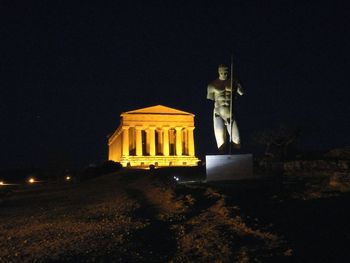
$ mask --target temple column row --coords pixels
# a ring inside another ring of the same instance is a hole
[[[170,127],[162,127],[161,131],[158,134],[158,144],[162,144],[162,151],[164,156],[169,156],[169,131]],[[155,131],[157,127],[153,126],[148,127],[146,142],[149,146],[148,150],[151,157],[156,155],[156,150]],[[182,138],[182,133],[183,127],[175,127],[175,153],[178,157],[183,155]],[[193,136],[194,127],[184,127],[187,131],[185,138],[189,156],[194,156],[194,134]],[[123,139],[122,148],[122,152],[123,156],[129,156],[129,126],[122,126],[122,141]],[[137,156],[142,156],[142,130],[144,130],[142,126],[135,126],[136,155]]]

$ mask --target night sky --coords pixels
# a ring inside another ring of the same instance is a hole
[[[229,63],[233,53],[235,70],[246,92],[244,96],[236,99],[236,112],[241,135],[243,151],[252,150],[252,136],[255,132],[281,124],[301,127],[303,133],[299,144],[306,149],[323,149],[350,146],[349,103],[349,7],[336,1],[214,1],[177,1],[80,1],[12,1],[0,1],[0,127],[1,168],[41,166],[53,159],[63,158],[76,166],[99,163],[107,159],[107,136],[118,127],[120,112],[161,104],[196,114],[196,150],[199,156],[215,152],[215,141],[212,125],[212,102],[206,99],[206,85],[216,78],[218,64]]]

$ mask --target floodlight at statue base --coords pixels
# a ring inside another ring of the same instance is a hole
[[[252,179],[256,179],[253,173],[253,158],[252,154],[239,154],[235,155],[206,155],[206,182],[215,181],[239,180]]]

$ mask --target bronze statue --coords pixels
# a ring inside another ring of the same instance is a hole
[[[244,94],[243,90],[238,80],[234,79],[228,79],[228,67],[224,65],[219,65],[218,69],[219,77],[208,85],[207,92],[207,99],[215,101],[214,106],[213,115],[214,131],[218,149],[223,152],[227,143],[233,143],[235,148],[240,148],[240,138],[236,119],[233,113],[233,101],[237,93],[240,95]],[[228,134],[228,141],[226,138],[226,130]],[[232,76],[232,70],[231,73]]]

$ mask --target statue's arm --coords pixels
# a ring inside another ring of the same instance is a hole
[[[207,99],[211,100],[215,100],[214,91],[214,87],[210,85],[208,85],[207,92]]]
[[[237,86],[237,93],[242,96],[243,94],[244,96],[244,91],[240,83],[238,83]]]

